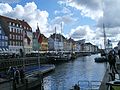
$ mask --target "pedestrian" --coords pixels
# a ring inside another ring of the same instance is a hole
[[[22,67],[21,67],[19,71],[20,73],[20,79],[21,83],[24,83],[25,77],[25,73]]]
[[[8,77],[9,79],[13,79],[14,78],[14,74],[15,68],[11,66],[10,66],[7,72]]]
[[[119,60],[120,58],[120,50],[119,48],[118,52]]]
[[[111,50],[108,55],[108,61],[110,66],[110,70],[113,70],[117,73],[118,73],[116,67],[116,54],[114,50]],[[112,72],[113,72],[114,71],[112,71]]]
[[[14,73],[14,79],[17,84],[19,84],[19,80],[20,74],[18,69],[16,69],[16,71]]]

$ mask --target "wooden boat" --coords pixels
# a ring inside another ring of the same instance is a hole
[[[102,63],[103,62],[107,62],[107,58],[104,56],[100,56],[102,57],[97,57],[94,59],[96,63],[97,62]]]

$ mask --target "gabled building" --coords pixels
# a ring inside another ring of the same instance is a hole
[[[5,34],[8,38],[8,47],[9,53],[12,53],[19,54],[20,50],[20,49],[24,51],[26,52],[24,53],[26,53],[30,52],[31,48],[32,42],[31,34],[32,36],[32,30],[30,26],[29,27],[28,23],[23,20],[22,22],[22,20],[14,19],[8,17],[2,16],[0,15],[1,26]],[[24,42],[26,41],[24,41],[25,39],[23,38],[27,38],[27,41],[29,45],[26,46]],[[25,36],[26,34],[26,37],[23,36],[23,32]],[[30,49],[28,49],[29,47]]]
[[[63,41],[65,38],[63,35],[54,33],[54,34],[51,35],[48,39],[48,49],[51,51],[61,51],[62,50],[63,52],[64,46],[64,42]]]
[[[96,46],[90,43],[85,43],[84,46],[84,51],[89,52],[97,52],[98,50],[98,46]]]
[[[36,36],[36,32],[33,32],[33,40],[32,38],[33,42],[33,46],[32,44],[33,51],[38,51],[38,50],[40,46],[39,46],[37,38],[39,37]]]
[[[72,52],[73,50],[73,44],[74,40],[70,38],[67,40],[67,45],[66,46],[68,51]]]
[[[23,48],[25,52],[25,54],[30,53],[31,53],[32,49],[32,42],[33,44],[32,39],[32,29],[28,23],[26,21],[22,20],[23,21],[19,20],[19,22],[20,22],[22,26],[22,28],[23,32],[22,30],[23,35],[22,33],[23,37]]]
[[[90,43],[85,43],[84,46],[84,51],[88,52],[92,52],[92,44]]]
[[[46,37],[42,34],[41,35],[42,39],[41,46],[41,50],[44,51],[48,51],[48,38]]]
[[[48,51],[48,38],[44,36],[44,35],[40,33],[39,27],[37,26],[36,32],[33,32],[33,51],[39,51],[37,50],[44,51]],[[41,41],[39,43],[38,38],[40,35]]]

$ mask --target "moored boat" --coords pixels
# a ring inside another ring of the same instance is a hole
[[[100,63],[104,62],[107,62],[107,58],[104,56],[100,56],[102,57],[97,57],[93,60],[95,60],[95,62],[100,62],[98,63],[102,62]]]

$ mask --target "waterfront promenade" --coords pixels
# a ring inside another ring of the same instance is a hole
[[[106,71],[100,86],[99,90],[108,90],[108,85],[106,84],[110,81],[112,81],[111,78],[110,73],[109,75],[110,72],[108,62],[107,65]],[[118,73],[118,74],[115,75],[115,80],[120,80],[120,59],[117,59],[116,61],[116,65]],[[117,90],[118,90],[118,89],[117,88]]]

